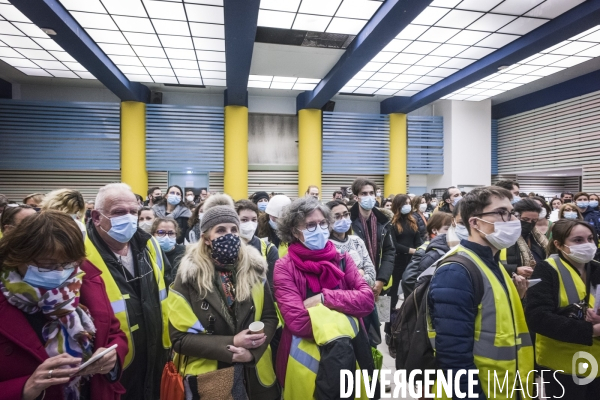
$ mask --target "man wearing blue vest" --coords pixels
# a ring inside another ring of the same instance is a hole
[[[138,204],[135,196],[128,185],[121,183],[114,183],[102,187],[97,194],[95,206],[87,226],[86,251],[88,260],[102,271],[102,277],[114,312],[127,336],[129,351],[123,362],[123,370],[121,382],[127,391],[121,399],[159,399],[159,394],[162,370],[166,362],[168,349],[170,345],[167,326],[167,312],[164,301],[167,294],[164,277],[171,268],[156,239],[137,227]]]
[[[452,378],[461,370],[465,371],[460,380],[460,388],[454,388],[454,398],[461,398],[455,394],[457,389],[464,394],[468,393],[467,370],[479,370],[477,384],[474,391],[478,398],[515,399],[528,399],[533,393],[533,374],[527,375],[534,368],[533,349],[519,296],[527,289],[527,282],[517,275],[515,284],[499,262],[499,250],[512,246],[521,234],[521,223],[514,215],[511,202],[512,194],[504,188],[492,186],[476,189],[465,195],[459,203],[461,217],[469,233],[468,239],[462,241],[445,256],[460,256],[469,269],[455,260],[446,263],[442,260],[431,281],[428,296],[428,308],[431,318],[429,333],[435,352],[437,367],[444,371],[452,370]],[[494,391],[494,376],[502,382],[508,374],[508,389],[505,384],[502,392],[498,386]],[[517,371],[521,380],[514,384],[517,378]],[[517,390],[512,393],[513,385]]]

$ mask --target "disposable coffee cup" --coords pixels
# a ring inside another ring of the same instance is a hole
[[[260,321],[255,321],[249,325],[249,329],[251,334],[256,334],[265,332],[264,331],[264,323]]]

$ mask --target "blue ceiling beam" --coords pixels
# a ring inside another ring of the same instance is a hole
[[[600,70],[592,72],[532,93],[492,106],[492,119],[498,119],[528,111],[580,96],[600,90]]]
[[[255,39],[256,35],[260,0],[224,0],[225,39],[226,59],[226,70],[227,88],[224,96],[225,106],[229,105],[248,106],[248,95],[247,88]]]
[[[381,113],[407,113],[421,107],[498,71],[498,67],[516,63],[558,43],[598,25],[600,18],[600,0],[588,0],[584,2],[527,34],[450,76],[411,97],[409,103],[403,98],[392,97],[381,102]]]
[[[356,74],[430,4],[432,0],[386,0],[355,38],[335,65],[313,90],[304,92],[297,96],[297,110],[309,108],[320,109]]]
[[[131,101],[148,102],[150,98],[150,90],[145,86],[136,82],[130,82],[126,77],[100,48],[61,4],[56,0],[10,0],[13,5],[39,27],[52,29],[58,34],[50,37],[91,73],[112,92],[123,101]]]

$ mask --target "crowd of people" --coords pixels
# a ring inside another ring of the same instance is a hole
[[[600,283],[599,243],[600,213],[597,194],[565,192],[552,199],[521,192],[517,181],[503,181],[465,193],[453,186],[445,190],[439,202],[436,194],[382,196],[381,188],[369,179],[357,178],[348,190],[335,191],[331,200],[321,199],[318,186],[309,186],[304,196],[293,200],[283,194],[260,192],[236,201],[226,194],[187,190],[177,186],[149,188],[145,200],[122,182],[101,187],[93,201],[72,188],[32,194],[17,203],[0,194],[0,319],[0,399],[208,399],[295,400],[340,398],[340,370],[366,370],[371,378],[380,367],[377,347],[384,342],[394,349],[402,346],[397,330],[402,300],[425,292],[428,334],[437,369],[453,371],[478,369],[477,398],[490,398],[487,370],[524,376],[534,368],[555,371],[556,380],[545,384],[545,396],[596,400],[600,391],[600,372],[587,386],[573,383],[573,354],[583,350],[600,360],[600,322],[594,290]],[[178,373],[182,393],[165,393],[165,379],[170,366]],[[114,347],[84,369],[78,366]],[[466,374],[459,381],[462,392],[468,392]],[[407,365],[398,355],[397,368]]]

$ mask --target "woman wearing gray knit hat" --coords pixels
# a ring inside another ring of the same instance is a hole
[[[232,368],[231,376],[233,380],[232,398],[237,399],[240,392],[245,392],[250,400],[259,399],[279,399],[280,392],[275,376],[269,344],[278,325],[278,320],[269,286],[266,282],[267,262],[256,249],[243,243],[239,238],[240,222],[231,197],[222,194],[211,196],[204,204],[204,214],[200,226],[201,236],[198,242],[189,246],[181,262],[177,277],[169,292],[170,321],[170,336],[176,355],[175,365],[180,365],[180,372],[186,381],[186,398],[198,399],[200,390],[210,399],[221,384],[216,376],[203,380],[202,375],[219,369]]]

